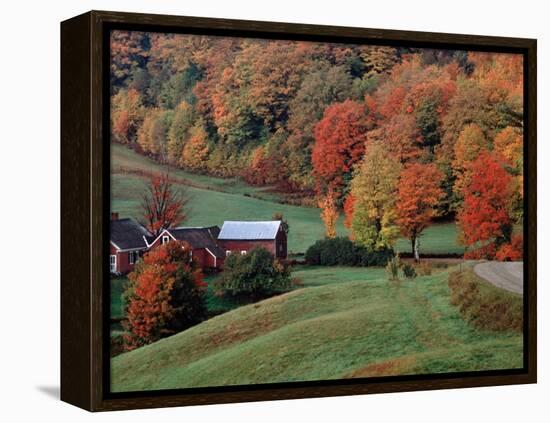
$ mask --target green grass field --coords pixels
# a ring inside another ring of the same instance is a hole
[[[274,212],[282,212],[290,225],[288,245],[289,253],[303,253],[313,242],[324,237],[324,228],[317,209],[277,203],[278,196],[262,188],[252,187],[237,179],[225,179],[193,174],[177,169],[171,169],[171,174],[177,181],[187,185],[187,190],[190,197],[190,216],[184,225],[197,226],[222,225],[224,220],[270,220]],[[146,181],[138,172],[150,173],[167,169],[121,145],[112,144],[112,167],[113,171],[111,189],[112,210],[119,212],[121,217],[129,217],[140,218],[140,201]],[[427,229],[421,239],[421,253],[463,253],[463,248],[456,243],[456,227],[454,223],[432,225]],[[399,240],[396,247],[400,251],[411,251],[408,240]],[[341,217],[337,226],[338,235],[348,236]]]
[[[451,306],[447,281],[450,269],[410,281],[388,282],[382,269],[302,267],[293,271],[293,278],[299,278],[304,287],[283,295],[239,308],[211,319],[181,333],[137,350],[115,357],[112,361],[112,388],[115,392],[126,391],[298,381],[405,374],[416,374],[513,368],[522,367],[522,335],[517,332],[494,332],[478,329],[466,323],[455,306]]]

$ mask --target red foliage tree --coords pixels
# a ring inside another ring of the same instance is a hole
[[[379,109],[382,116],[386,118],[390,118],[393,116],[401,114],[404,100],[407,94],[407,90],[402,86],[398,86],[391,90],[384,100],[385,100]]]
[[[479,156],[468,166],[472,176],[468,184],[464,189],[464,200],[462,209],[458,212],[458,221],[462,234],[462,240],[465,245],[472,248],[464,257],[469,258],[494,258],[497,246],[507,242],[512,222],[509,212],[509,202],[511,197],[512,177],[504,168],[501,161],[488,151],[481,151]]]
[[[495,254],[495,258],[499,261],[519,261],[523,260],[523,235],[519,234],[512,237],[511,242],[507,244],[502,245]]]
[[[175,191],[170,178],[167,173],[153,175],[142,198],[142,217],[145,222],[148,229],[154,236],[158,236],[163,230],[167,228],[183,222],[187,217],[185,208],[188,202],[185,192],[181,190]]]
[[[393,116],[380,123],[379,127],[369,132],[368,137],[368,142],[377,141],[384,143],[387,147],[390,153],[401,163],[405,163],[417,160],[426,155],[422,145],[422,137],[418,128],[414,117],[410,114],[403,114]]]
[[[353,165],[360,160],[364,152],[367,131],[372,127],[365,105],[349,100],[331,105],[325,110],[324,115],[314,129],[315,141],[312,153],[312,162],[318,193],[323,194],[332,190],[339,199],[344,185],[344,175],[350,174]]]
[[[126,292],[127,302],[127,319],[123,325],[128,332],[125,338],[125,349],[130,350],[151,343],[182,330],[202,320],[205,315],[204,294],[206,286],[201,272],[191,259],[189,244],[172,241],[148,252],[138,263],[134,272],[129,274],[130,286]]]
[[[259,146],[252,152],[250,166],[244,169],[242,173],[243,179],[250,184],[259,186],[271,184],[275,184],[278,180],[279,174],[281,170],[277,165],[275,158],[266,154],[266,150],[264,146]]]
[[[425,164],[415,163],[409,165],[402,170],[398,187],[396,207],[397,217],[397,222],[400,227],[402,234],[410,240],[415,260],[419,260],[419,252],[418,239],[422,232],[430,223],[436,212],[436,207],[444,193],[440,187],[443,175],[434,164]]]

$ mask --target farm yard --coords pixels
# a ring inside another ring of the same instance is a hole
[[[325,229],[318,208],[290,205],[277,202],[282,199],[275,193],[271,193],[265,188],[252,187],[237,178],[226,179],[194,174],[175,168],[170,168],[171,176],[175,182],[175,187],[185,186],[190,198],[190,216],[185,226],[204,226],[219,225],[225,220],[270,220],[274,212],[281,212],[290,225],[288,248],[290,254],[302,253],[317,240],[323,238]],[[139,218],[141,214],[140,203],[143,190],[147,181],[147,175],[167,168],[123,146],[115,144],[112,146],[111,165],[112,169],[111,184],[112,209],[118,211],[121,216]],[[454,222],[431,225],[426,229],[420,241],[421,254],[463,254],[464,248],[457,243],[457,230]],[[396,245],[396,250],[410,252],[410,241],[401,238]],[[336,226],[338,236],[347,236],[348,232],[341,217]]]
[[[334,379],[345,377],[358,377],[518,368],[522,366],[522,334],[516,331],[490,331],[474,327],[462,317],[457,307],[450,304],[450,293],[447,280],[456,267],[437,269],[429,276],[419,277],[413,281],[388,282],[383,269],[302,266],[295,269],[292,276],[300,283],[291,292],[253,304],[243,306],[215,317],[176,335],[116,357],[112,361],[112,387],[114,391],[250,384],[303,380]],[[502,293],[511,301],[518,301],[514,294]],[[484,286],[492,292],[497,288]]]

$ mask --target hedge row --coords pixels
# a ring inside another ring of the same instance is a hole
[[[355,244],[347,238],[343,237],[329,238],[319,240],[307,249],[305,259],[308,264],[317,265],[334,266],[338,265],[353,266],[385,266],[389,260],[394,254],[392,249],[385,249],[377,251],[371,251],[364,247]]]

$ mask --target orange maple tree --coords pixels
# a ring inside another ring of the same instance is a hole
[[[201,270],[195,264],[191,259],[189,244],[172,241],[156,248],[145,254],[142,259],[137,263],[136,268],[129,276],[130,284],[125,294],[127,299],[126,318],[124,326],[127,331],[124,339],[126,350],[131,350],[156,341],[166,336],[173,334],[201,321],[205,315],[204,295],[206,287]]]
[[[436,206],[444,194],[440,186],[443,176],[442,172],[433,164],[426,164],[414,163],[405,167],[401,172],[398,186],[396,207],[397,217],[397,222],[400,227],[402,234],[410,240],[415,260],[419,260],[419,252],[418,239],[422,232],[430,223],[432,219],[436,214]]]
[[[355,198],[352,193],[349,193],[344,200],[343,209],[345,217],[344,218],[344,226],[350,230],[350,239],[353,239],[353,230],[352,232],[353,217],[355,206]]]
[[[336,197],[333,191],[329,191],[327,195],[323,197],[319,200],[318,205],[321,210],[321,217],[325,226],[325,233],[327,238],[336,238],[336,224],[339,214],[338,210],[336,206]]]
[[[478,157],[469,166],[471,177],[469,183],[464,189],[464,200],[462,209],[458,212],[458,221],[462,234],[463,243],[474,248],[465,254],[465,258],[485,258],[490,259],[494,258],[497,247],[509,241],[508,237],[511,230],[512,221],[508,206],[512,185],[512,176],[504,169],[502,161],[490,152],[481,150]]]
[[[323,194],[331,190],[339,199],[344,183],[344,176],[350,173],[354,164],[360,160],[364,152],[367,131],[371,126],[365,105],[349,100],[339,103],[333,104],[326,109],[322,118],[314,129],[315,141],[312,152],[312,162],[314,174],[316,180],[318,193]]]

